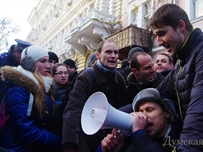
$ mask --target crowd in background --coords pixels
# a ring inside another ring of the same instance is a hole
[[[86,68],[80,71],[77,70],[77,64],[71,59],[67,59],[61,64],[57,56],[54,52],[48,52],[42,48],[21,40],[16,39],[17,44],[11,46],[7,52],[0,55],[1,78],[0,83],[0,100],[6,102],[6,113],[8,118],[0,133],[0,150],[7,152],[13,152],[17,151],[24,152],[48,151],[52,152],[94,152],[153,151],[190,151],[203,151],[203,145],[201,142],[203,138],[202,129],[203,117],[201,117],[202,112],[202,93],[203,83],[202,79],[203,34],[199,28],[194,29],[189,21],[187,14],[179,6],[172,4],[167,4],[160,7],[153,15],[148,24],[149,28],[156,37],[158,44],[166,48],[166,50],[157,55],[154,59],[140,47],[134,47],[130,50],[126,59],[122,61],[121,67],[117,69],[117,64],[119,56],[119,50],[117,44],[111,40],[105,40],[99,43],[96,51],[91,54],[90,61]],[[110,105],[119,110],[127,113],[132,116],[132,127],[131,134],[127,136],[117,128],[105,129],[101,129],[93,135],[86,135],[81,128],[81,114],[84,106],[88,98],[97,91],[104,93]],[[195,144],[189,144],[193,141],[197,141]],[[171,139],[171,143],[167,142]],[[180,142],[184,140],[184,144]],[[172,141],[179,141],[175,143]]]

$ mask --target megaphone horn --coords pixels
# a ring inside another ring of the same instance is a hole
[[[116,109],[109,104],[105,95],[101,92],[95,92],[90,96],[86,102],[86,103],[83,108],[81,118],[81,123],[83,131],[88,135],[92,135],[96,133],[99,129],[104,129],[115,128],[120,129],[122,133],[124,133],[127,137],[132,131],[132,124],[133,116],[129,114]]]

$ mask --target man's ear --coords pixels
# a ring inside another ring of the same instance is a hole
[[[171,116],[169,112],[165,112],[165,116],[166,118],[170,118]]]
[[[137,69],[133,68],[130,70],[134,73],[132,74],[136,74],[137,73]]]
[[[15,47],[12,52],[13,56],[14,55],[19,52],[17,50]]]
[[[175,66],[174,65],[173,63],[170,63],[170,67],[171,69]]]
[[[96,54],[96,59],[99,59],[100,58],[100,54],[97,50],[96,52],[95,56]]]
[[[182,20],[180,20],[179,23],[179,28],[181,32],[184,32],[186,29],[186,25],[184,21]]]

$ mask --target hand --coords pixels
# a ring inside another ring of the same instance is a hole
[[[133,132],[134,132],[141,129],[145,129],[145,128],[147,124],[147,117],[141,112],[134,112],[130,114],[133,115],[132,131]]]
[[[124,144],[124,136],[121,132],[116,129],[113,129],[111,134],[109,134],[101,141],[102,151],[105,152],[111,151],[112,152],[119,152],[123,146]]]

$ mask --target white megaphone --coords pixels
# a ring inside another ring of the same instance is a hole
[[[81,123],[83,131],[88,135],[90,135],[94,134],[101,129],[115,128],[121,130],[121,132],[127,136],[131,134],[132,132],[132,123],[133,117],[132,115],[121,111],[116,109],[109,104],[105,95],[101,92],[96,92],[90,96],[86,102],[86,104],[84,106],[81,117]]]

